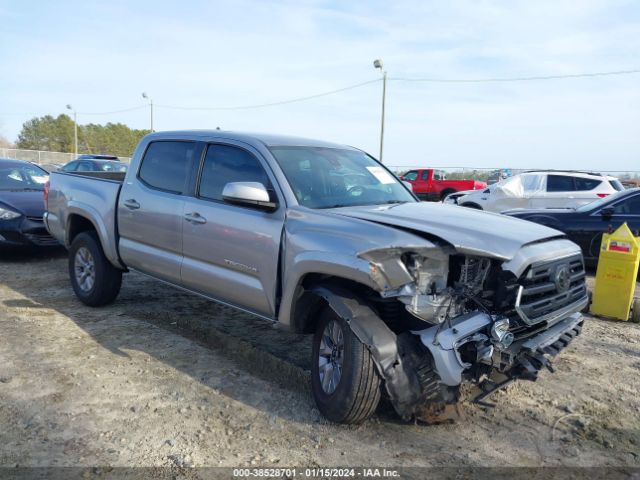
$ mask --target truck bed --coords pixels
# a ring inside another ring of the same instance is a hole
[[[89,219],[99,234],[105,254],[109,260],[116,264],[120,264],[117,246],[117,240],[116,211],[119,193],[125,176],[125,172],[52,172],[50,176],[50,183],[47,213],[45,217],[46,226],[50,233],[68,248],[69,233],[67,229],[71,216],[77,213]]]

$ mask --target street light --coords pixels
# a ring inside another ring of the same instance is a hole
[[[386,91],[387,73],[384,69],[383,63],[381,59],[376,59],[373,63],[374,68],[381,70],[383,77],[382,102],[381,122],[380,143],[379,161],[382,162],[383,160],[384,128],[385,120],[385,109]]]
[[[73,108],[71,104],[67,104],[66,107],[69,110],[73,112],[74,126],[74,143],[75,157],[79,156],[78,155],[78,130],[77,117],[77,113]]]
[[[148,96],[146,92],[142,92],[142,98],[147,99],[149,100],[150,112],[150,131],[152,132],[154,131],[153,126],[153,100]]]

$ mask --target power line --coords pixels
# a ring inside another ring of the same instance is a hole
[[[183,110],[205,110],[209,111],[234,110],[242,110],[253,109],[276,106],[299,102],[305,101],[330,95],[353,89],[381,81],[379,78],[372,80],[317,94],[280,101],[262,104],[238,106],[214,107],[189,107],[165,105],[156,105],[161,108]]]
[[[573,74],[536,76],[514,77],[501,77],[474,79],[458,79],[436,78],[417,78],[389,77],[389,81],[408,82],[443,83],[488,83],[511,82],[519,82],[530,81],[563,79],[582,78],[610,76],[636,74],[640,73],[640,70],[622,70],[618,71],[596,72]]]
[[[513,77],[497,77],[470,79],[458,78],[432,78],[388,77],[388,81],[397,82],[438,83],[495,83],[518,82],[599,77],[640,74],[640,69],[626,70],[557,75]],[[155,105],[160,108],[177,110],[206,111],[224,111],[258,109],[306,101],[354,89],[381,81],[381,77],[375,79],[320,93],[291,99],[267,103],[248,105],[230,106],[197,107],[169,105]],[[129,112],[148,108],[147,104],[112,111],[96,112],[76,112],[80,115],[109,115]],[[0,114],[6,116],[37,116],[36,114],[16,113],[7,112]]]
[[[141,106],[132,107],[118,110],[103,112],[77,112],[78,115],[108,115],[112,114],[123,113],[138,110],[145,108],[148,108],[148,105],[139,105]]]

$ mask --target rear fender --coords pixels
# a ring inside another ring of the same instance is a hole
[[[90,221],[94,227],[97,234],[105,255],[110,262],[117,268],[124,269],[125,267],[120,261],[116,245],[116,240],[115,225],[107,226],[103,220],[98,210],[91,206],[70,200],[67,206],[67,215],[65,233],[65,245],[69,247],[72,240],[70,237],[71,228],[70,227],[74,215],[77,215]],[[109,232],[109,227],[111,230],[111,235]]]

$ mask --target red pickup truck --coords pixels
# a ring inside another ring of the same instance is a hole
[[[408,182],[412,185],[413,191],[421,200],[438,201],[442,200],[448,195],[460,191],[484,189],[488,186],[485,182],[473,180],[446,180],[445,171],[425,168],[421,169],[410,170],[400,177],[403,181]]]

